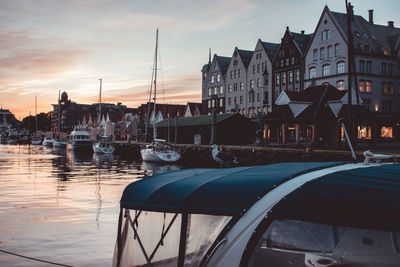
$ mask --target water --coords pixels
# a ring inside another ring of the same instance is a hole
[[[124,188],[131,182],[153,174],[181,168],[175,165],[159,165],[124,159],[115,156],[93,155],[76,155],[71,151],[57,150],[40,146],[22,146],[0,145],[0,249],[7,251],[62,264],[77,266],[111,266],[116,237],[119,208],[119,201]],[[0,251],[0,266],[43,266],[47,264],[13,256]]]

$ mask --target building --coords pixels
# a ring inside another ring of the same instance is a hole
[[[248,104],[247,113],[248,117],[253,118],[258,114],[266,114],[272,110],[272,62],[279,47],[279,44],[264,42],[258,38],[247,72],[248,80],[245,93],[248,95]]]
[[[254,142],[256,125],[250,120],[237,113],[229,113],[227,114],[215,114],[215,121],[213,127],[213,115],[205,115],[193,117],[181,117],[165,119],[157,124],[158,132],[158,137],[170,141],[177,143],[194,144],[210,144],[212,137],[212,132],[214,132],[214,139],[212,143],[219,144],[235,144],[239,145],[250,144]],[[211,128],[215,127],[215,131]]]
[[[400,28],[395,28],[392,20],[386,26],[374,24],[373,17],[373,10],[369,10],[368,21],[361,16],[355,15],[352,7],[350,8],[352,40],[353,45],[351,52],[354,58],[352,74],[352,81],[348,81],[348,69],[349,63],[347,29],[347,15],[332,11],[326,6],[323,11],[314,33],[306,54],[306,73],[305,86],[329,83],[335,86],[340,90],[347,90],[352,87],[352,103],[356,104],[357,97],[362,100],[358,102],[368,110],[374,113],[374,126],[362,126],[358,125],[356,129],[352,129],[358,137],[362,136],[366,139],[374,139],[374,135],[370,132],[377,131],[377,141],[397,139],[400,122],[400,96],[398,88],[400,87],[400,73],[399,69],[400,55]]]
[[[184,117],[189,117],[198,116],[202,115],[201,111],[202,105],[202,103],[200,103],[188,102],[185,109],[184,113]]]
[[[305,34],[304,31],[297,33],[291,32],[288,27],[287,27],[278,50],[272,63],[273,76],[274,78],[272,82],[273,86],[274,102],[282,91],[293,91],[298,92],[303,91],[303,82],[305,63],[305,52],[312,35],[313,34]]]
[[[226,85],[227,89],[226,94],[226,99],[225,112],[230,113],[238,112],[244,115],[248,114],[248,91],[247,87],[248,81],[248,75],[247,70],[253,55],[253,51],[246,50],[242,50],[235,47],[227,72],[226,81]]]
[[[209,55],[209,63],[203,66],[202,71],[202,114],[211,114],[214,109],[218,113],[224,113],[225,111],[226,79],[226,73],[231,60],[231,57],[224,57],[214,54],[212,61]]]

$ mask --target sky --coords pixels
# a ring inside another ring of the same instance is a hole
[[[71,100],[81,104],[96,103],[99,97],[99,79],[102,79],[102,102],[122,104],[134,108],[148,101],[155,47],[155,31],[159,27],[159,66],[157,84],[157,97],[159,103],[182,104],[201,101],[201,67],[208,62],[208,52],[210,47],[213,54],[231,57],[235,47],[253,51],[258,39],[268,42],[279,43],[287,26],[294,32],[313,33],[325,5],[333,11],[345,12],[345,0],[283,0],[204,0],[200,1],[186,0],[155,0],[147,1],[125,0],[0,0],[0,105],[5,109],[10,109],[19,120],[35,112],[35,96],[37,96],[37,112],[48,112],[57,101],[59,91],[66,91]],[[368,9],[374,9],[374,23],[386,25],[389,20],[394,21],[397,28],[400,23],[400,1],[396,0],[351,0],[355,13],[368,19]]]

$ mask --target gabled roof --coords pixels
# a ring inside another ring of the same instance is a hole
[[[179,117],[178,120],[178,126],[192,126],[207,125],[211,125],[212,123],[212,115],[201,115],[203,116],[185,117]],[[222,121],[232,117],[235,116],[241,116],[240,114],[236,113],[226,113],[224,114],[217,114],[216,117],[216,122],[217,124]],[[168,127],[168,119],[164,119],[164,120],[158,123],[156,127]],[[171,125],[175,127],[175,119],[171,119]]]
[[[351,21],[351,27],[353,38],[353,45],[354,49],[364,51],[365,44],[369,46],[369,52],[383,54],[383,49],[386,48],[396,49],[396,43],[400,37],[400,28],[398,28],[375,24],[371,24],[361,16],[357,15],[353,15],[353,19]],[[330,13],[332,18],[333,18],[346,41],[347,41],[347,15],[343,13],[335,12],[331,11],[326,6],[326,11]]]
[[[217,63],[220,70],[223,76],[225,76],[226,73],[230,63],[231,59],[231,57],[229,57],[219,56],[215,54],[214,56],[216,63]]]
[[[254,52],[254,51],[247,50],[237,49],[238,52],[242,60],[242,61],[246,68],[247,69],[251,60],[252,56]]]
[[[164,173],[140,180],[129,185],[124,190],[120,203],[122,208],[137,209],[150,211],[171,212],[183,213],[182,212],[233,216],[245,213],[254,203],[271,190],[277,186],[304,173],[339,165],[342,163],[324,162],[293,162],[289,163],[272,164],[263,166],[242,167],[219,169],[190,169]]]
[[[295,42],[301,51],[304,56],[304,54],[305,52],[309,42],[310,42],[312,35],[313,34],[304,34],[292,32],[290,32],[290,33],[294,39]]]
[[[189,110],[191,115],[194,116],[196,112],[197,111],[201,112],[201,106],[202,104],[200,103],[188,102],[186,107],[185,110],[185,115],[187,111],[188,108]]]
[[[274,59],[275,55],[279,48],[280,44],[274,43],[265,42],[261,41],[262,46],[263,44],[264,49],[268,56],[271,62]]]

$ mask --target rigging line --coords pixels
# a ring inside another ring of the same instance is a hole
[[[74,267],[71,265],[61,264],[59,263],[43,260],[32,257],[27,256],[15,253],[0,249],[0,253],[1,252],[12,255],[28,259],[36,261],[50,264],[59,266],[70,267]]]

